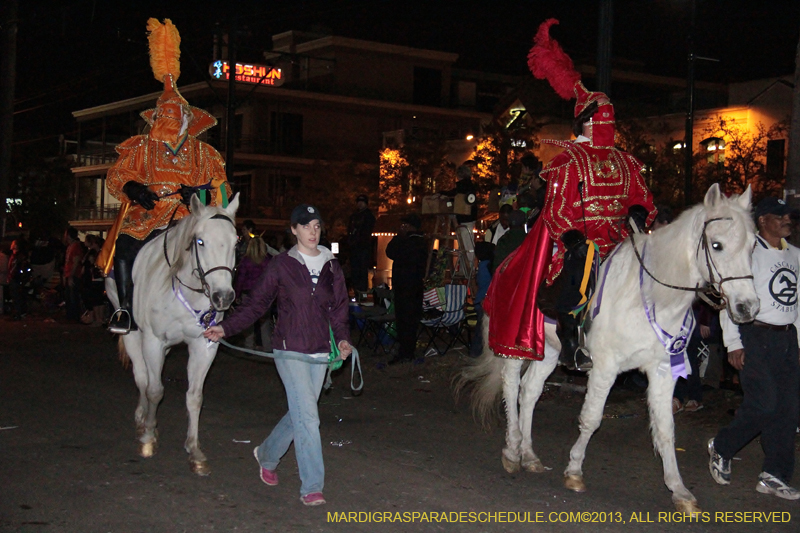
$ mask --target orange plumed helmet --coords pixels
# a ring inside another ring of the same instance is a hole
[[[177,142],[181,129],[184,113],[189,117],[188,131],[189,135],[196,136],[217,123],[216,119],[206,111],[190,106],[180,93],[176,85],[180,72],[180,34],[169,18],[165,19],[163,24],[154,18],[149,18],[147,26],[151,66],[155,79],[164,84],[164,92],[158,99],[156,108],[143,112],[141,116],[151,125],[150,138],[173,143]]]

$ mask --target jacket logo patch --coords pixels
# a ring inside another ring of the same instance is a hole
[[[794,306],[797,302],[797,274],[793,271],[787,268],[779,268],[773,275],[770,281],[769,288],[770,294],[777,303],[783,306]]]

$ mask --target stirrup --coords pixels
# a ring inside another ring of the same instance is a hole
[[[579,371],[586,372],[593,368],[593,362],[587,350],[581,345],[574,353],[574,369]]]
[[[562,352],[559,356],[558,364],[572,371],[576,371],[587,372],[593,368],[593,361],[584,347],[578,347],[572,356],[567,355]]]
[[[108,329],[111,333],[122,335],[126,335],[131,332],[132,318],[130,312],[124,308],[118,308],[114,313],[114,314],[109,322]]]

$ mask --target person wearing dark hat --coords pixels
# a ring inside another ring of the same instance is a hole
[[[731,463],[735,454],[759,435],[764,455],[762,470],[756,488],[758,492],[789,500],[800,500],[800,492],[789,485],[795,465],[795,435],[800,415],[800,366],[797,329],[799,325],[797,283],[800,270],[800,250],[786,242],[791,232],[790,208],[783,200],[768,196],[755,207],[755,216],[758,232],[752,255],[752,272],[761,307],[753,323],[736,325],[724,311],[719,314],[729,363],[739,371],[744,396],[732,422],[721,430],[708,442],[709,468],[712,477],[719,485],[731,484]]]
[[[342,268],[330,250],[318,244],[322,228],[322,220],[315,206],[300,204],[291,212],[291,230],[298,242],[289,250],[271,259],[267,269],[251,292],[249,301],[216,326],[210,328],[203,334],[215,343],[222,338],[237,334],[254,323],[277,301],[277,321],[273,330],[272,343],[276,367],[286,390],[289,410],[266,439],[253,451],[259,465],[261,480],[268,485],[278,485],[276,468],[293,441],[301,483],[300,491],[302,503],[311,506],[323,504],[324,469],[317,404],[327,369],[327,364],[316,364],[298,360],[310,357],[326,363],[331,351],[331,335],[335,340],[343,359],[352,353],[349,331],[349,303]]]
[[[426,241],[421,231],[421,221],[419,215],[411,214],[401,218],[401,225],[397,234],[388,244],[386,250],[387,257],[393,260],[392,271],[392,287],[394,294],[394,299],[399,349],[399,353],[388,362],[392,364],[414,360],[416,347],[418,329],[422,315],[425,269],[427,262],[428,250]]]
[[[363,298],[368,290],[368,273],[373,264],[373,239],[372,234],[376,220],[374,215],[368,207],[368,197],[364,195],[359,195],[356,200],[357,210],[350,217],[348,231],[348,242],[352,285],[357,299]]]

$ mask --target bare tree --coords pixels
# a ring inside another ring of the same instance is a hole
[[[695,157],[696,190],[703,191],[714,182],[719,183],[726,193],[741,193],[749,185],[753,188],[754,194],[759,198],[770,195],[779,195],[784,183],[784,176],[780,173],[769,173],[767,165],[767,144],[769,140],[784,137],[787,125],[783,122],[775,123],[769,128],[760,122],[753,128],[739,126],[721,116],[713,127],[708,128],[705,132],[707,137],[716,137],[724,139],[724,158],[715,155],[699,154]]]
[[[797,196],[800,191],[800,41],[798,41],[796,55],[796,59],[794,80],[792,112],[789,136],[789,148],[787,168],[787,189],[794,190],[794,196],[789,198],[792,205],[796,208],[800,207],[800,197]]]

